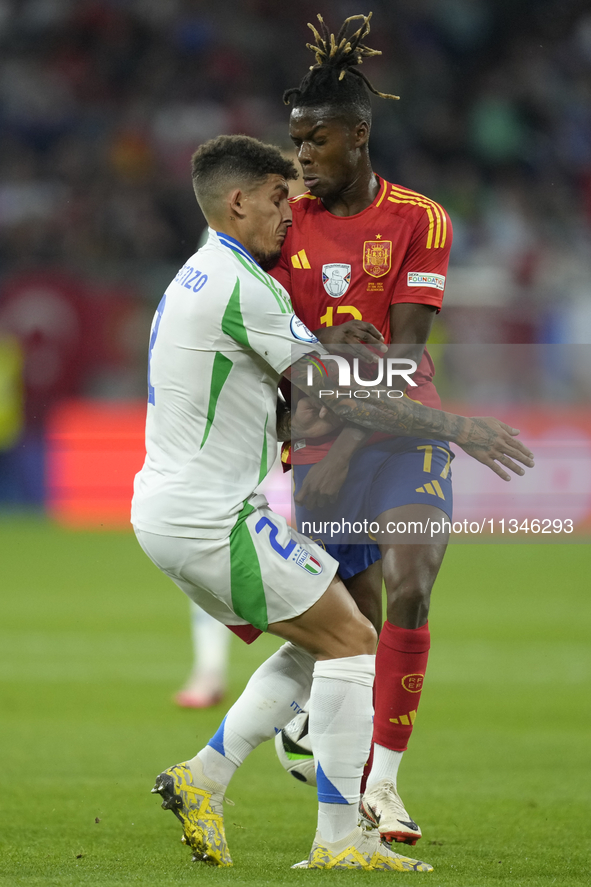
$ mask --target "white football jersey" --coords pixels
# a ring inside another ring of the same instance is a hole
[[[276,418],[277,387],[280,376],[292,362],[310,351],[318,341],[293,313],[290,297],[280,284],[262,270],[241,244],[227,235],[210,230],[208,242],[189,259],[170,284],[155,314],[150,339],[145,463],[135,478],[131,520],[135,527],[155,534],[200,538],[222,538],[230,533],[245,503],[269,471],[277,455]]]

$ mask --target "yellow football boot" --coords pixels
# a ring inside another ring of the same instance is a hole
[[[181,822],[184,832],[182,841],[190,846],[193,852],[193,861],[199,861],[214,866],[232,866],[233,864],[227,845],[223,820],[223,811],[224,787],[206,777],[201,770],[198,776],[196,785],[189,764],[185,762],[172,766],[157,776],[152,793],[159,793],[163,800],[162,807],[171,810]],[[197,767],[201,766],[197,760]]]
[[[308,860],[292,868],[329,869],[364,869],[370,871],[430,872],[434,869],[429,864],[397,854],[381,839],[377,831],[365,831],[357,826],[349,835],[337,842],[331,843],[323,841],[318,831]]]

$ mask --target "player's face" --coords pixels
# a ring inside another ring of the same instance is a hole
[[[244,244],[256,260],[261,264],[269,264],[278,258],[289,227],[292,220],[292,214],[288,199],[288,186],[286,180],[278,174],[268,175],[264,183],[247,192],[244,196],[242,205],[245,212]]]
[[[306,187],[315,196],[321,198],[334,197],[352,185],[356,180],[360,157],[360,149],[365,148],[368,137],[368,124],[353,125],[342,119],[330,116],[327,109],[297,108],[292,111],[290,119],[290,136],[295,145],[303,172],[303,180]]]

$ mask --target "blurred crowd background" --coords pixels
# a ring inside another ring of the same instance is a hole
[[[144,398],[147,339],[152,313],[166,285],[195,247],[205,225],[192,194],[188,159],[201,142],[220,133],[242,132],[287,147],[287,109],[280,98],[284,89],[298,84],[313,59],[305,44],[311,35],[306,26],[321,11],[333,31],[347,15],[374,10],[369,44],[384,53],[363,68],[378,89],[402,96],[398,103],[375,99],[372,156],[377,173],[440,201],[451,214],[455,234],[445,306],[434,334],[439,342],[475,343],[591,342],[591,11],[587,0],[374,0],[365,6],[346,0],[283,3],[257,0],[0,0],[0,502],[42,502],[44,431],[48,414],[64,397],[81,396],[120,399]]]

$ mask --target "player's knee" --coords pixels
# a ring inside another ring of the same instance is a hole
[[[349,641],[351,652],[345,654],[350,656],[368,654],[374,654],[377,646],[378,634],[375,628],[372,624],[366,617],[359,613],[356,618],[352,621]]]
[[[318,651],[320,658],[344,658],[358,655],[375,654],[378,636],[374,627],[358,610],[344,622],[332,624],[328,630],[324,632],[319,640]]]
[[[396,563],[392,563],[386,558],[384,564],[384,579],[386,588],[387,600],[389,605],[397,600],[402,601],[410,605],[428,605],[430,600],[431,592],[437,573],[437,568],[428,562],[417,564],[400,565]]]
[[[431,594],[431,585],[426,583],[412,583],[403,583],[392,589],[391,594],[388,594],[388,604],[398,602],[403,602],[406,606],[413,607],[411,606],[420,607],[429,606]]]
[[[387,619],[396,624],[403,624],[407,627],[422,623],[428,617],[433,580],[433,578],[428,571],[422,572],[411,572],[405,575],[386,576],[387,606]]]

